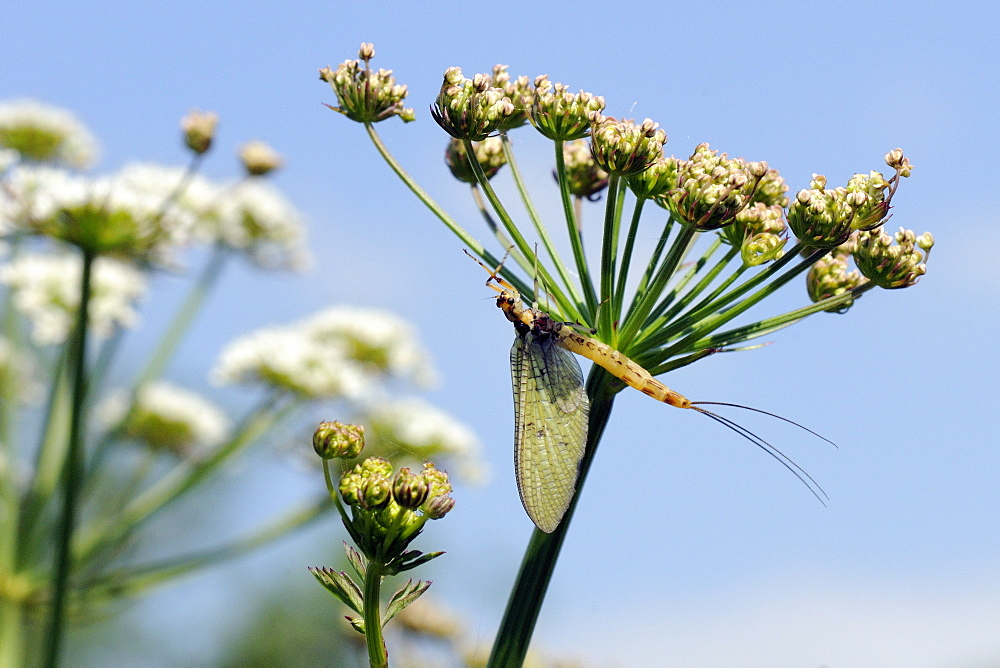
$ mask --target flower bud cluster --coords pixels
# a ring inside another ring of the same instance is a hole
[[[915,284],[926,271],[925,261],[934,242],[929,232],[918,237],[910,230],[901,228],[893,237],[879,230],[862,231],[858,234],[853,250],[854,261],[861,273],[879,287],[890,289],[904,288]]]
[[[662,198],[672,188],[676,187],[678,175],[678,160],[674,157],[665,157],[661,156],[645,170],[628,177],[627,184],[637,199],[652,199],[662,202]]]
[[[795,236],[806,245],[815,248],[833,248],[846,242],[852,233],[853,208],[848,201],[846,188],[826,189],[826,176],[814,174],[809,189],[800,190],[788,211],[788,223]]]
[[[810,298],[814,303],[843,294],[867,282],[858,271],[849,271],[848,262],[850,254],[844,245],[835,249],[829,254],[816,261],[810,268],[806,278],[807,291]],[[853,304],[855,300],[851,300],[827,309],[828,312],[845,313]]]
[[[500,130],[518,110],[502,88],[491,85],[492,78],[488,75],[478,74],[472,79],[466,78],[459,67],[450,67],[445,73],[441,89],[430,112],[438,124],[451,136],[461,140],[481,141]]]
[[[340,458],[345,459],[353,459],[359,456],[364,447],[364,429],[363,425],[343,424],[338,421],[320,423],[313,435],[313,447],[317,454],[324,459]]]
[[[374,72],[370,67],[370,61],[374,55],[374,47],[370,44],[362,44],[359,53],[360,60],[346,60],[336,70],[326,67],[319,71],[320,79],[329,83],[338,99],[339,107],[327,106],[355,121],[363,123],[375,123],[398,115],[405,123],[415,120],[414,109],[404,107],[403,102],[408,93],[407,86],[396,84],[391,70],[380,69]]]
[[[662,157],[663,146],[667,139],[666,133],[655,122],[648,118],[638,125],[629,119],[619,120],[596,112],[591,115],[592,125],[591,147],[598,165],[609,173],[628,177],[644,171]]]
[[[733,223],[720,229],[722,239],[734,247],[740,247],[744,265],[755,266],[778,259],[783,256],[783,248],[787,240],[787,231],[783,208],[776,204],[768,206],[761,202],[757,202],[737,213]]]
[[[219,120],[217,114],[210,112],[204,112],[197,110],[193,110],[181,120],[181,124],[185,145],[195,154],[202,155],[208,152],[212,145]]]
[[[263,176],[282,167],[283,161],[282,156],[263,141],[250,141],[240,149],[239,157],[247,176]]]
[[[426,521],[441,518],[453,508],[454,500],[450,495],[452,488],[446,473],[438,470],[430,463],[425,463],[422,471],[415,473],[404,467],[394,474],[392,465],[388,460],[376,457],[369,457],[342,476],[339,487],[339,495],[352,511],[350,517],[343,516],[345,524],[363,554],[368,558],[386,564],[387,572],[394,573],[409,569],[437,555],[422,555],[418,552],[406,552],[408,545],[421,531]]]
[[[575,197],[593,199],[608,186],[608,174],[598,166],[587,142],[581,139],[564,143],[563,148],[564,163],[569,192]],[[552,173],[558,179],[558,174]]]
[[[659,203],[670,211],[677,219],[702,231],[719,229],[733,222],[738,214],[755,201],[759,183],[770,171],[766,162],[748,162],[741,159],[730,159],[726,154],[711,150],[707,143],[701,143],[689,159],[678,161],[677,185],[660,198]]]
[[[553,140],[570,141],[586,137],[591,131],[591,115],[603,111],[605,104],[604,98],[582,91],[577,94],[569,93],[567,85],[549,82],[547,75],[541,75],[535,79],[534,101],[529,114],[529,120],[542,135]]]
[[[502,140],[495,136],[473,143],[475,157],[485,173],[487,179],[491,179],[506,163],[506,157],[503,150]],[[453,176],[460,181],[467,183],[476,183],[477,179],[475,173],[470,165],[464,142],[455,138],[451,138],[445,152],[445,160]]]
[[[528,77],[523,75],[513,80],[507,70],[507,65],[496,64],[493,69],[490,79],[490,85],[501,89],[506,97],[510,99],[515,108],[515,112],[509,116],[503,121],[498,129],[499,132],[505,132],[522,126],[528,122],[528,113],[534,102],[534,91]]]

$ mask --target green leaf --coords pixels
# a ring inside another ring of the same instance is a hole
[[[363,635],[365,634],[364,622],[363,618],[350,616],[344,616],[350,623],[353,628]]]
[[[338,572],[327,567],[319,568],[310,567],[309,570],[324,587],[355,612],[362,613],[363,605],[363,594],[357,584],[344,572]]]
[[[414,583],[411,578],[403,587],[393,594],[387,606],[384,618],[382,623],[383,627],[390,619],[425,592],[431,584],[431,581],[418,581]]]
[[[362,580],[365,578],[366,570],[365,559],[351,546],[345,541],[344,544],[348,560],[355,572]]]
[[[433,559],[446,553],[442,551],[430,553],[420,555],[417,551],[418,556],[411,561],[405,561],[414,552],[409,552],[403,555],[404,559],[394,560],[392,564],[395,573],[399,573],[408,570],[412,569]]]

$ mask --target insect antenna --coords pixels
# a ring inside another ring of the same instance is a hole
[[[827,505],[826,501],[830,498],[817,481],[793,460],[777,448],[753,432],[730,419],[693,404],[691,408],[707,416],[745,438],[777,461],[796,476],[823,505]],[[729,405],[719,402],[698,402],[722,405]],[[763,413],[766,411],[757,411]]]
[[[756,408],[739,404],[722,402],[704,401],[698,401],[691,404],[704,405],[716,405],[737,408],[762,414],[772,417],[790,424],[830,444],[839,449],[836,443],[803,425],[780,415]]]

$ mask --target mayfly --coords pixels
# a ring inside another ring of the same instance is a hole
[[[786,455],[745,428],[724,417],[700,407],[704,405],[732,406],[765,414],[790,423],[828,442],[825,438],[795,422],[769,412],[736,404],[717,402],[694,402],[655,379],[645,368],[610,346],[577,331],[572,323],[557,322],[535,304],[530,308],[525,306],[517,289],[498,275],[499,267],[492,269],[468,254],[490,274],[485,284],[498,292],[497,305],[514,325],[517,334],[510,355],[515,415],[515,471],[519,493],[526,512],[540,530],[550,534],[557,527],[573,498],[578,470],[586,445],[588,429],[589,401],[585,390],[582,371],[573,353],[587,358],[630,386],[657,400],[679,408],[692,409],[717,421],[754,443],[788,469],[823,503],[827,495],[814,479]]]

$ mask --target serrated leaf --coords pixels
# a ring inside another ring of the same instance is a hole
[[[327,567],[319,568],[310,567],[309,570],[324,587],[355,612],[362,613],[363,605],[363,595],[361,590],[355,582],[344,572],[338,572]]]
[[[411,578],[403,587],[393,594],[386,608],[385,616],[382,623],[383,627],[390,619],[425,592],[432,583],[429,581],[417,581],[415,584]]]
[[[345,617],[350,623],[353,628],[363,635],[365,634],[364,625],[364,621],[361,617],[345,616]]]
[[[345,541],[344,544],[348,560],[357,575],[358,575],[363,581],[366,575],[366,567],[364,557]]]
[[[394,561],[395,572],[398,573],[412,569],[444,554],[444,551],[439,551],[437,552],[422,554],[412,561],[405,563],[398,563]]]

